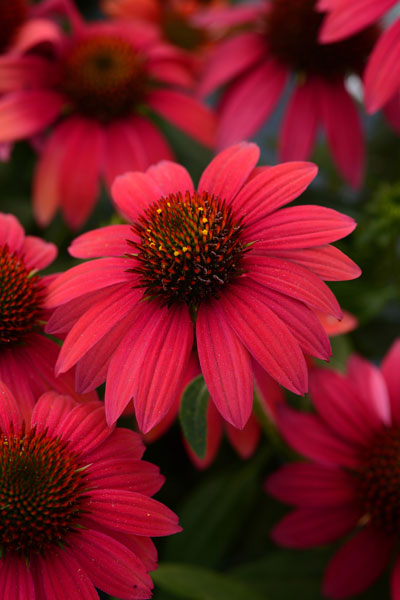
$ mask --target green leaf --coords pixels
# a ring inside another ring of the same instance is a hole
[[[206,453],[207,435],[207,421],[206,419],[209,394],[202,375],[199,375],[188,384],[183,393],[181,401],[179,417],[183,432],[186,439],[193,450],[200,458],[204,458]]]
[[[174,593],[175,597],[187,600],[267,600],[261,595],[249,586],[233,578],[223,574],[197,566],[175,563],[162,563],[156,571],[152,573],[152,577],[157,585],[163,590]]]

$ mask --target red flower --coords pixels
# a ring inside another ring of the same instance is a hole
[[[49,392],[42,396],[27,419],[21,414],[18,404],[6,386],[0,381],[0,464],[2,483],[0,494],[2,517],[0,524],[0,587],[2,600],[15,600],[16,596],[32,600],[69,600],[73,598],[98,599],[96,587],[121,598],[132,599],[151,598],[152,581],[147,573],[157,567],[157,555],[150,536],[169,535],[180,530],[176,515],[161,503],[150,498],[162,485],[164,479],[154,465],[140,460],[144,450],[139,435],[125,429],[109,429],[106,424],[103,405],[99,402],[76,403],[72,398]]]
[[[24,415],[31,410],[37,398],[49,389],[54,389],[61,393],[75,394],[74,387],[74,379],[72,373],[56,378],[54,374],[55,363],[59,352],[59,346],[54,342],[43,335],[43,327],[50,313],[43,308],[48,286],[54,276],[39,276],[38,271],[48,266],[56,258],[57,250],[55,245],[34,236],[26,236],[21,225],[13,215],[0,213],[0,379],[10,388],[17,399]],[[94,393],[92,399],[97,397]]]
[[[218,108],[219,122],[217,136],[220,147],[248,138],[256,133],[269,117],[283,94],[289,78],[293,78],[294,85],[279,136],[279,160],[306,160],[311,153],[319,126],[323,128],[334,160],[343,177],[355,188],[362,183],[364,164],[364,141],[359,115],[354,103],[344,86],[345,78],[349,73],[361,74],[366,61],[377,35],[375,28],[369,28],[343,42],[327,45],[318,42],[318,31],[324,16],[315,11],[316,0],[273,0],[254,6],[253,11],[253,21],[249,23],[248,15],[244,15],[246,26],[233,36],[222,42],[212,56],[205,72],[201,88],[202,94],[208,94],[223,84],[228,84],[221,96]],[[231,19],[236,9],[226,10],[226,20]]]
[[[133,225],[112,226],[86,233],[75,240],[70,249],[71,255],[83,258],[106,257],[79,265],[62,274],[51,286],[47,307],[59,307],[49,321],[48,332],[68,331],[58,362],[58,372],[65,372],[77,363],[76,385],[81,392],[93,389],[107,379],[105,399],[107,419],[113,424],[133,396],[137,421],[141,430],[147,432],[159,422],[172,406],[181,388],[196,335],[196,345],[201,367],[210,395],[224,418],[236,427],[243,428],[251,413],[253,401],[253,378],[252,357],[277,381],[294,392],[302,394],[307,390],[307,371],[304,352],[327,360],[330,352],[329,340],[311,307],[341,317],[339,304],[322,279],[352,279],[360,274],[358,267],[329,243],[350,233],[356,225],[352,219],[333,210],[316,206],[300,206],[280,209],[302,193],[318,170],[310,163],[291,163],[255,170],[259,154],[258,146],[243,143],[219,154],[204,171],[196,191],[188,172],[178,164],[163,161],[145,173],[133,172],[117,178],[112,190],[116,205]]]
[[[328,543],[350,533],[354,533],[334,556],[327,568],[324,579],[324,594],[332,598],[343,598],[364,591],[384,570],[396,545],[400,528],[400,467],[398,458],[400,450],[400,340],[397,340],[385,358],[380,370],[365,360],[355,356],[351,358],[346,376],[324,369],[313,369],[310,374],[310,391],[317,414],[306,414],[282,406],[278,411],[278,423],[283,435],[291,446],[311,461],[288,464],[268,479],[266,486],[267,491],[283,501],[296,506],[295,510],[282,520],[275,528],[272,535],[277,543],[294,548],[306,548]],[[392,580],[392,599],[398,598],[400,591],[400,557],[394,565]]]
[[[7,57],[6,63],[0,63],[0,92],[8,92],[0,100],[0,144],[10,142],[44,132],[59,119],[45,142],[35,174],[33,194],[34,212],[40,225],[48,225],[60,205],[69,226],[79,228],[90,215],[97,196],[100,176],[109,187],[116,175],[126,172],[130,168],[143,169],[163,158],[171,158],[172,152],[164,137],[152,121],[151,114],[156,113],[205,144],[213,145],[213,118],[211,112],[196,100],[182,91],[182,86],[192,85],[192,80],[177,50],[160,43],[152,28],[147,28],[145,24],[99,23],[87,25],[74,19],[75,27],[70,35],[62,35],[59,43],[54,45],[55,57],[37,56]]]

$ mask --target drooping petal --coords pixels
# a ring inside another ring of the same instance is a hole
[[[381,574],[389,562],[395,543],[395,539],[390,537],[382,530],[367,526],[360,531],[344,544],[334,556],[328,565],[324,575],[323,592],[330,598],[338,599],[357,594],[368,588]]]
[[[353,383],[357,390],[357,393],[362,403],[362,411],[364,415],[364,419],[369,417],[370,420],[374,419],[375,428],[378,424],[377,421],[388,426],[392,423],[390,401],[387,387],[385,379],[381,370],[365,359],[357,355],[352,355],[348,362],[348,379]]]
[[[174,152],[162,132],[148,119],[142,116],[132,118],[132,126],[142,142],[143,151],[145,155],[145,168],[162,160],[174,160]]]
[[[124,119],[111,121],[104,129],[105,141],[104,164],[104,175],[108,187],[111,188],[113,182],[116,177],[130,171],[143,171],[147,166],[146,155],[143,146],[142,140],[136,131],[132,120]]]
[[[8,434],[11,426],[14,432],[20,431],[23,421],[21,413],[17,402],[10,390],[1,380],[0,383],[0,429],[4,434]]]
[[[391,592],[393,600],[398,600],[396,599],[400,597],[400,558],[398,555],[397,557],[392,571],[391,580]]]
[[[334,42],[350,36],[371,24],[387,11],[395,4],[397,0],[353,0],[350,2],[338,2],[331,12],[326,15],[319,33],[319,40],[324,43]],[[327,11],[330,8],[326,6]]]
[[[28,53],[35,46],[39,44],[48,43],[56,47],[62,42],[62,34],[59,26],[48,19],[40,18],[39,17],[27,19],[19,29],[13,41],[12,48],[12,52],[23,54]]]
[[[253,378],[250,355],[229,324],[224,313],[217,300],[201,304],[199,309],[196,324],[196,332],[197,346],[201,368],[208,389],[212,398],[223,418],[234,426],[241,429],[246,425],[251,413],[253,402]]]
[[[4,93],[22,90],[31,87],[35,88],[44,86],[47,87],[51,83],[54,72],[52,66],[48,61],[34,55],[16,56],[9,53],[0,55],[0,92]]]
[[[31,562],[31,568],[39,574],[42,589],[45,595],[45,600],[83,600],[98,600],[98,595],[93,584],[82,567],[76,560],[71,552],[70,553],[52,546],[51,559],[47,556],[35,555]]]
[[[122,256],[130,251],[127,241],[131,235],[131,229],[129,225],[111,225],[99,228],[85,233],[74,239],[68,249],[69,253],[74,257],[81,258],[91,258],[117,256]]]
[[[30,568],[29,569],[23,556],[15,554],[9,554],[2,558],[0,566],[0,597],[4,600],[35,600],[40,600],[35,592],[35,588]]]
[[[400,341],[398,338],[391,347],[384,358],[381,366],[381,370],[387,386],[390,402],[392,419],[393,423],[399,426],[400,424],[400,404],[399,400],[400,396]]]
[[[225,430],[228,438],[231,444],[242,459],[247,459],[251,457],[257,448],[261,435],[261,429],[259,424],[253,414],[252,414],[242,430],[237,429],[228,423],[225,424]]]

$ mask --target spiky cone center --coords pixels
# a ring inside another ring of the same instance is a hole
[[[342,41],[330,44],[322,44],[318,42],[318,34],[325,15],[315,10],[317,0],[272,0],[266,17],[265,26],[266,41],[270,52],[283,64],[301,75],[315,75],[334,80],[350,73],[357,73],[361,74],[370,53],[379,35],[379,30],[377,26],[371,26],[352,36]]]
[[[40,316],[42,303],[43,287],[40,281],[40,277],[33,271],[28,270],[22,257],[10,252],[8,246],[0,246],[0,346],[23,342],[26,334],[40,328]]]
[[[14,38],[19,28],[28,17],[29,4],[28,0],[0,0],[0,52],[5,51],[13,41]]]
[[[180,193],[166,195],[152,204],[131,227],[140,240],[127,242],[135,249],[135,257],[138,265],[131,270],[139,275],[139,287],[144,288],[146,296],[160,299],[162,304],[170,306],[176,303],[185,303],[192,308],[197,308],[202,301],[212,298],[218,298],[222,288],[245,272],[241,264],[242,256],[250,249],[243,241],[241,236],[244,226],[241,220],[235,220],[231,208],[225,201],[206,192]]]
[[[396,427],[389,427],[384,432],[377,435],[373,441],[364,451],[362,455],[362,466],[357,475],[358,489],[364,508],[364,520],[381,528],[390,534],[400,534],[400,429]]]
[[[96,34],[90,37],[78,40],[68,49],[62,61],[60,73],[60,87],[70,100],[73,110],[102,122],[106,123],[116,118],[123,117],[133,114],[145,95],[146,81],[144,65],[144,59],[134,48],[130,41],[117,35]]]
[[[76,453],[71,450],[68,443],[58,438],[47,437],[45,432],[36,433],[35,429],[26,432],[24,428],[16,434],[11,430],[8,434],[0,433],[0,545],[2,556],[10,552],[21,554],[28,560],[33,554],[42,553],[53,545],[62,547],[69,532],[77,529],[81,512],[86,478],[85,471]]]

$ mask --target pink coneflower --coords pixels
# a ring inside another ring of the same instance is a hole
[[[368,112],[373,113],[384,107],[386,116],[393,126],[400,132],[400,19],[397,19],[387,30],[382,33],[372,52],[366,68],[364,80],[365,88],[365,104]],[[344,38],[375,22],[387,12],[396,4],[398,0],[320,0],[318,5],[320,9],[328,12],[320,32],[320,41],[330,43]]]
[[[56,258],[57,250],[55,245],[33,236],[26,236],[21,225],[13,215],[0,213],[0,378],[12,391],[24,411],[30,411],[36,399],[48,389],[54,389],[62,393],[75,394],[73,374],[67,374],[55,379],[54,368],[59,352],[59,346],[44,335],[43,327],[50,313],[44,309],[44,303],[49,283],[55,276],[39,276],[38,271],[47,267]]]
[[[346,376],[323,368],[310,372],[310,391],[317,414],[301,413],[287,407],[280,407],[278,421],[282,433],[291,446],[310,461],[288,464],[268,479],[266,490],[282,501],[296,506],[295,510],[282,520],[273,531],[273,537],[278,544],[294,548],[306,548],[329,543],[345,535],[351,536],[333,557],[325,572],[323,590],[326,596],[337,599],[357,594],[373,583],[388,565],[399,537],[400,475],[399,457],[400,443],[400,340],[397,340],[386,356],[380,370],[357,355],[350,359]],[[398,599],[400,592],[400,558],[396,559],[392,576],[392,599]]]
[[[327,45],[318,43],[318,32],[323,16],[315,10],[316,0],[272,0],[263,2],[264,11],[256,13],[252,23],[232,37],[221,43],[212,56],[204,74],[201,90],[202,94],[208,94],[223,84],[228,84],[221,97],[218,108],[219,118],[218,141],[220,148],[249,137],[256,133],[269,117],[282,95],[289,79],[293,76],[293,87],[279,135],[279,160],[306,160],[311,153],[319,126],[324,130],[334,160],[340,173],[355,188],[362,182],[364,163],[364,141],[358,111],[344,84],[346,76],[352,73],[361,74],[368,56],[377,37],[376,27],[369,28],[343,42]]]
[[[48,392],[40,398],[28,418],[20,412],[19,405],[7,387],[0,381],[0,466],[2,483],[0,494],[2,517],[0,524],[0,586],[2,600],[44,600],[99,599],[95,587],[123,599],[145,599],[151,597],[152,582],[148,572],[157,567],[157,555],[150,536],[169,535],[180,530],[176,515],[162,504],[150,497],[160,489],[164,480],[156,466],[140,460],[144,449],[139,435],[125,429],[110,429],[106,424],[103,405],[97,401],[80,404],[69,397]]]
[[[196,191],[187,170],[177,164],[165,161],[148,169],[146,173],[132,172],[118,178],[112,187],[115,205],[131,224],[108,227],[83,234],[74,241],[70,249],[71,255],[83,258],[106,257],[79,265],[62,274],[51,286],[47,306],[59,308],[50,319],[48,331],[68,331],[57,365],[57,372],[65,372],[77,363],[76,385],[81,392],[93,389],[107,378],[105,398],[107,419],[113,424],[133,396],[136,416],[141,431],[147,432],[159,422],[172,406],[181,388],[194,342],[210,395],[224,418],[236,427],[243,428],[251,413],[253,401],[253,378],[251,356],[277,381],[294,392],[302,394],[307,390],[307,373],[304,352],[327,360],[330,352],[329,340],[310,306],[341,317],[340,306],[322,279],[352,279],[360,274],[358,267],[329,243],[350,233],[356,225],[352,219],[333,210],[316,206],[300,206],[278,210],[301,194],[315,176],[318,169],[311,163],[289,163],[263,169],[255,169],[260,152],[256,145],[243,143],[221,152],[205,170]]]
[[[155,112],[206,145],[213,143],[213,118],[211,112],[196,100],[182,91],[182,87],[191,84],[191,78],[177,50],[158,42],[153,30],[147,29],[144,24],[104,23],[86,24],[79,22],[70,35],[63,35],[59,44],[54,46],[55,56],[8,57],[2,84],[8,92],[0,101],[0,142],[10,142],[45,132],[50,125],[55,125],[44,145],[35,174],[34,187],[34,210],[36,218],[41,225],[49,224],[59,206],[69,226],[76,228],[83,224],[91,212],[97,196],[100,176],[109,187],[115,176],[133,168],[140,170],[161,159],[171,157],[172,153],[167,141],[153,122],[152,116]]]

